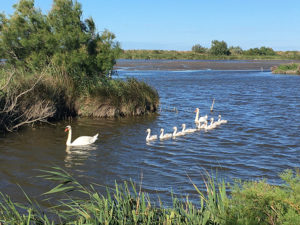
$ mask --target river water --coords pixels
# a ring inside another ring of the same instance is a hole
[[[135,77],[146,82],[158,90],[161,103],[158,115],[116,119],[79,119],[33,128],[29,128],[0,137],[0,191],[9,194],[15,201],[24,201],[23,193],[16,184],[20,185],[29,196],[38,197],[55,185],[35,176],[42,174],[39,170],[57,166],[67,170],[85,184],[92,182],[113,188],[115,181],[119,182],[132,180],[137,183],[141,183],[144,190],[148,192],[154,201],[159,196],[163,203],[169,204],[171,200],[171,192],[178,196],[187,194],[194,198],[196,193],[190,180],[200,188],[203,188],[203,176],[207,171],[213,174],[217,173],[219,178],[231,181],[236,178],[246,180],[267,179],[269,183],[280,184],[278,174],[286,169],[300,168],[300,121],[300,76],[274,75],[269,72],[253,71],[138,71],[118,70],[119,78]],[[216,118],[220,114],[228,123],[208,132],[200,131],[179,138],[145,143],[146,129],[151,128],[153,134],[158,134],[161,127],[170,134],[173,126],[181,127],[182,122],[190,128],[195,126],[194,121],[196,107],[200,108],[200,114]],[[93,135],[99,132],[99,140],[89,147],[65,149],[66,136],[64,126],[72,124],[74,138],[81,135]],[[214,112],[210,113],[210,108],[213,98],[215,99]]]

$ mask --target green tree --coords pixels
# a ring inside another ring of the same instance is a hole
[[[208,50],[207,49],[199,44],[194,44],[196,45],[192,46],[192,51],[198,53],[204,53]]]
[[[213,40],[211,44],[210,53],[213,55],[229,55],[230,53],[228,49],[227,44],[225,41],[221,41]]]
[[[231,55],[239,55],[243,53],[243,51],[241,47],[237,46],[231,46],[230,48],[229,46],[229,51]]]
[[[7,60],[8,64],[15,66],[20,66],[30,70],[35,69],[41,69],[51,62],[63,70],[77,83],[85,83],[93,78],[104,77],[112,70],[120,51],[120,47],[119,43],[114,41],[115,35],[107,30],[101,33],[96,32],[95,24],[92,18],[81,21],[82,13],[81,5],[77,1],[67,0],[54,0],[52,8],[47,15],[43,15],[42,12],[34,7],[34,0],[20,0],[14,7],[16,12],[8,19],[4,14],[0,14],[0,58]]]
[[[6,59],[10,63],[14,65],[18,65],[25,66],[29,65],[29,63],[35,67],[40,65],[41,63],[45,61],[46,55],[46,50],[44,47],[44,37],[48,37],[50,29],[46,24],[46,17],[41,14],[41,11],[34,8],[34,0],[21,0],[18,4],[14,5],[15,11],[9,20],[3,14],[0,18],[1,22],[0,31],[0,43],[1,53],[0,57]]]
[[[245,54],[248,55],[263,55],[261,56],[268,55],[275,55],[276,53],[272,48],[266,47],[262,46],[264,47],[256,48],[250,48],[249,50],[245,51]]]

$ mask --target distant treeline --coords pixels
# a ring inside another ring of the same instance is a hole
[[[300,51],[274,51],[272,48],[263,46],[259,48],[252,48],[245,50],[238,46],[232,46],[228,47],[227,43],[224,41],[213,40],[210,48],[206,48],[199,44],[192,45],[191,51],[159,50],[123,50],[120,55],[120,58],[127,59],[196,59],[259,59],[290,59],[300,60]]]

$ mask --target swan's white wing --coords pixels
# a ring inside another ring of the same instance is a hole
[[[94,143],[97,139],[98,138],[98,134],[94,135],[96,136],[83,136],[79,137],[72,142],[71,145],[73,146],[77,145],[75,146],[82,145],[86,145]]]

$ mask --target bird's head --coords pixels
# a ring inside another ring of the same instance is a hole
[[[65,127],[65,132],[69,131],[71,128],[71,126],[69,125]]]

